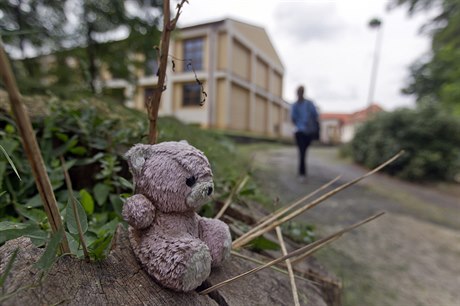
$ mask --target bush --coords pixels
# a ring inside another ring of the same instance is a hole
[[[59,157],[63,155],[72,180],[75,196],[82,206],[81,219],[87,220],[87,228],[84,235],[92,257],[96,259],[103,258],[109,246],[114,230],[121,219],[121,210],[124,199],[132,193],[132,186],[129,172],[123,155],[129,147],[136,143],[145,143],[148,129],[147,114],[126,108],[118,104],[95,99],[75,101],[64,101],[51,98],[37,97],[25,103],[37,104],[38,99],[43,100],[32,119],[48,174],[57,199],[59,209],[69,232],[66,234],[73,253],[82,257],[78,235],[70,231],[68,213],[69,198]],[[0,108],[0,144],[5,151],[0,157],[0,246],[7,240],[22,236],[30,237],[36,245],[41,246],[48,240],[49,227],[37,189],[17,132],[16,124],[8,114]],[[211,163],[214,173],[217,197],[226,193],[247,167],[237,154],[235,146],[224,136],[184,124],[173,118],[159,118],[159,141],[185,140],[205,152]],[[17,179],[12,164],[16,166],[22,180]],[[8,162],[5,156],[11,157],[12,163]]]
[[[451,180],[460,170],[460,120],[445,112],[435,105],[421,105],[416,109],[401,109],[391,112],[378,114],[374,119],[367,122],[359,128],[351,144],[351,153],[354,160],[370,168],[376,167],[401,150],[405,150],[405,154],[382,171],[410,180]]]

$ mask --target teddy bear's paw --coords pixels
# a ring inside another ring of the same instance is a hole
[[[202,243],[187,262],[186,265],[186,270],[183,277],[182,286],[182,291],[189,291],[194,289],[201,285],[203,281],[207,279],[210,274],[211,270],[211,256],[208,247]]]

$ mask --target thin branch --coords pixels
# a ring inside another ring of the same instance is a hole
[[[41,152],[36,139],[29,117],[23,104],[21,98],[9,61],[5,52],[3,44],[0,39],[0,73],[9,96],[11,106],[21,138],[26,156],[27,156],[35,181],[38,190],[53,233],[59,232],[63,227],[59,211],[55,197],[44,163]],[[70,249],[68,243],[67,238],[64,236],[60,243],[60,249],[61,253],[69,253]]]
[[[339,192],[353,185],[367,177],[377,172],[401,156],[405,151],[401,151],[393,157],[388,160],[382,164],[366,174],[340,186],[333,190],[327,193],[315,200],[284,217],[251,234],[245,235],[243,239],[240,238],[232,243],[232,248],[235,249],[240,248],[254,239],[273,229],[277,226],[286,222],[296,217],[306,211],[316,206],[325,200],[329,198]]]
[[[296,306],[300,306],[300,305],[297,288],[295,281],[294,274],[292,267],[291,262],[288,258],[285,262],[288,270],[290,281],[293,296],[294,304]],[[281,229],[278,225],[276,228],[277,237],[279,241],[281,248],[283,256],[285,256],[288,254],[287,251],[284,241]]]
[[[75,201],[72,185],[70,177],[68,172],[65,166],[65,162],[64,158],[60,155],[60,159],[62,166],[63,170],[66,184],[68,191],[74,215],[76,220],[77,228],[80,240],[84,254],[85,260],[90,263],[90,257],[84,238],[84,234],[81,226],[81,222],[77,209],[77,205]]]
[[[157,141],[157,126],[158,114],[162,93],[165,88],[166,71],[168,60],[169,49],[171,32],[175,29],[183,5],[189,1],[183,0],[178,4],[175,18],[171,20],[170,11],[170,0],[163,0],[163,29],[161,37],[160,54],[160,63],[158,73],[158,80],[157,84],[154,88],[153,96],[148,101],[147,106],[150,124],[149,131],[149,143],[154,145]]]
[[[262,265],[266,264],[266,262],[244,255],[235,251],[231,251],[232,255],[257,264]],[[316,285],[320,285],[320,283],[314,281],[298,275],[294,274],[294,277],[300,280],[308,282]],[[271,266],[269,267],[275,271],[276,271],[285,275],[289,275],[288,271],[283,269],[283,268],[275,266]],[[317,277],[317,274],[312,276]]]
[[[236,245],[242,241],[247,237],[252,234],[274,221],[280,217],[284,214],[300,205],[305,201],[331,185],[338,180],[342,176],[338,176],[322,186],[291,204],[285,207],[279,209],[273,213],[261,219],[257,225],[253,228],[237,239],[233,243]]]
[[[375,215],[357,223],[341,230],[327,237],[312,243],[301,248],[286,255],[272,261],[266,264],[253,269],[234,277],[210,287],[200,292],[201,295],[207,294],[228,284],[238,279],[257,272],[264,269],[272,266],[278,263],[290,258],[299,256],[306,253],[311,254],[329,243],[337,238],[350,231],[381,216],[385,213],[382,212]]]
[[[249,179],[249,175],[246,174],[243,178],[239,183],[238,185],[234,187],[226,200],[223,206],[216,216],[215,215],[215,219],[217,219],[221,218],[224,213],[228,207],[229,207],[232,202],[234,196],[239,193]]]

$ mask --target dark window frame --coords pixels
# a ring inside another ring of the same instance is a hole
[[[184,83],[182,86],[182,107],[199,107],[201,103],[201,91],[202,91],[201,87],[202,86],[197,83],[193,82],[195,83]]]
[[[184,72],[188,71],[192,71],[192,70],[189,64],[192,66],[195,71],[199,71],[203,70],[204,54],[204,39],[205,38],[201,37],[186,39],[183,41],[183,45],[184,65],[183,70]]]

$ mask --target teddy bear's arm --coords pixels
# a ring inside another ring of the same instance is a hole
[[[204,241],[210,250],[212,259],[212,267],[220,266],[222,262],[226,260],[230,256],[231,244],[232,242],[230,232],[228,226],[223,222],[219,220],[200,217],[199,224],[199,235],[201,240]]]
[[[124,219],[128,222],[128,224],[137,229],[142,229],[150,226],[154,219],[155,213],[155,208],[151,202],[151,201],[141,194],[135,194],[127,199],[123,206],[122,214]]]

